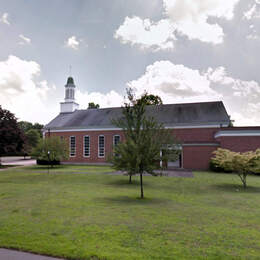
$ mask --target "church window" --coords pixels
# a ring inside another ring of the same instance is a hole
[[[89,157],[90,155],[90,137],[88,136],[84,136],[83,149],[84,157]]]
[[[105,137],[102,135],[100,135],[98,141],[98,157],[104,157],[105,155]]]
[[[120,141],[120,135],[114,135],[113,138],[113,144],[114,146],[118,145],[118,144]]]
[[[76,156],[76,137],[74,136],[70,136],[70,157],[72,157]]]

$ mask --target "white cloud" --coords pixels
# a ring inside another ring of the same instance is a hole
[[[72,36],[68,38],[65,44],[66,46],[75,50],[78,50],[79,49],[80,41],[78,40],[77,39],[75,36]]]
[[[230,76],[224,67],[213,68],[209,68],[205,71],[200,71],[167,61],[158,61],[147,67],[145,73],[137,79],[127,83],[127,86],[135,89],[137,97],[140,97],[145,91],[160,96],[165,104],[172,103],[203,102],[208,101],[223,100],[228,112],[235,121],[236,125],[260,125],[260,85],[254,81],[246,81],[234,78]],[[42,80],[38,81],[41,71],[40,66],[37,62],[23,60],[15,56],[9,56],[7,60],[0,62],[0,103],[2,107],[8,109],[22,120],[35,121],[46,123],[59,113],[59,102],[54,105],[50,105],[49,98],[55,88],[46,81]],[[99,103],[101,107],[112,107],[124,105],[124,97],[116,91],[111,91],[107,93],[93,92],[85,92],[78,90],[76,93],[76,98],[82,109],[87,108],[89,102]]]
[[[128,83],[128,86],[134,88],[138,97],[146,91],[149,93],[158,94],[166,103],[179,102],[183,102],[183,100],[191,101],[195,98],[198,100],[203,100],[211,96],[216,96],[216,92],[209,88],[210,83],[205,76],[201,75],[198,70],[193,70],[182,65],[176,65],[169,61],[158,61],[153,64],[147,67],[145,74],[138,79]]]
[[[173,24],[174,23],[176,26],[178,31],[185,35],[190,39],[197,39],[203,42],[218,44],[222,42],[224,36],[223,29],[217,24],[208,23],[208,19],[211,17],[221,18],[229,20],[233,18],[234,13],[233,13],[235,5],[240,1],[238,0],[202,0],[198,1],[186,0],[164,0],[164,4],[166,13]]]
[[[198,1],[190,0],[163,0],[165,18],[157,22],[154,22],[149,19],[142,19],[136,16],[131,18],[126,17],[123,24],[116,30],[114,37],[118,39],[123,43],[129,43],[133,45],[139,45],[142,49],[146,49],[150,48],[158,50],[169,49],[173,49],[174,43],[177,33],[187,36],[190,40],[195,39],[208,43],[219,44],[223,42],[224,34],[223,29],[219,24],[215,23],[213,24],[209,22],[209,17],[214,17],[229,20],[233,18],[235,5],[241,0],[202,0]]]
[[[80,105],[82,109],[86,109],[88,107],[88,103],[93,102],[100,105],[101,108],[110,107],[115,107],[122,106],[124,102],[124,98],[118,93],[115,91],[109,91],[111,92],[105,94],[98,92],[92,92],[90,93],[86,92],[82,92],[79,90],[77,90],[76,93],[76,99],[77,101]]]
[[[229,76],[227,72],[224,67],[220,67],[214,70],[210,68],[206,74],[211,83],[211,88],[218,92],[222,93],[223,99],[227,105],[229,109],[232,116],[236,123],[244,125],[260,125],[259,113],[260,115],[260,85],[255,81],[244,81],[239,79],[235,79]]]
[[[46,104],[46,98],[50,91],[50,90],[54,89],[54,86],[49,86],[46,81],[37,82],[37,77],[40,76],[40,66],[36,62],[23,60],[15,56],[9,56],[7,60],[3,61],[0,61],[0,103],[2,107],[9,110],[22,120],[43,122],[52,118],[56,113],[52,111],[53,107]]]
[[[260,112],[260,85],[254,81],[244,81],[239,79],[235,79],[229,76],[225,68],[219,67],[214,69],[210,68],[205,72],[200,71],[188,68],[182,65],[176,65],[169,61],[158,61],[153,64],[148,66],[144,75],[137,79],[128,83],[128,86],[134,88],[138,97],[146,91],[160,96],[164,103],[204,102],[209,101],[223,100],[227,108],[228,112],[235,121],[235,125],[260,125],[260,120],[259,116]]]
[[[248,34],[246,37],[247,39],[252,40],[259,40],[260,39],[259,35],[258,35],[255,33],[250,33],[252,34]]]
[[[252,5],[248,10],[244,12],[244,19],[249,20],[260,18],[260,1],[256,0],[255,0],[255,4]]]
[[[260,112],[260,85],[254,81],[244,81],[240,79],[236,79],[230,76],[224,67],[209,68],[205,71],[201,71],[189,68],[179,64],[174,64],[169,61],[158,61],[153,64],[148,66],[144,74],[137,79],[127,83],[127,87],[132,87],[135,91],[137,99],[144,93],[159,95],[165,104],[172,103],[204,102],[222,100],[227,108],[227,111],[235,121],[235,125],[260,125],[260,120],[259,116]],[[110,107],[121,106],[124,102],[124,97],[118,93],[114,91],[105,94],[97,92],[86,92],[76,91],[76,98],[82,109],[87,108],[89,102],[99,103],[101,107]]]
[[[20,45],[31,44],[31,39],[27,37],[26,37],[22,34],[20,34],[19,37],[21,40],[19,43]]]
[[[199,23],[203,22],[206,23],[208,18],[212,16],[219,18],[224,18],[229,20],[233,18],[234,13],[233,13],[235,5],[240,1],[238,0],[228,0],[230,1],[222,0],[202,0],[198,1],[188,0],[163,0],[164,5],[166,12],[172,21],[177,23],[181,22],[192,21],[195,23]]]
[[[157,23],[154,23],[147,19],[142,20],[142,19],[136,16],[132,18],[126,17],[124,22],[118,29],[115,33],[114,37],[118,39],[123,43],[129,43],[133,45],[138,45],[143,49],[153,48],[154,50],[161,49],[173,49],[174,45],[173,44],[175,37],[173,33],[174,29],[172,24],[167,20],[161,20]]]
[[[0,23],[1,22],[5,24],[10,25],[10,23],[8,19],[9,14],[8,13],[4,13],[0,19]]]

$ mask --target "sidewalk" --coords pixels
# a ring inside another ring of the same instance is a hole
[[[3,260],[61,260],[60,258],[56,258],[39,255],[35,254],[22,252],[14,250],[4,249],[0,248],[0,259]]]

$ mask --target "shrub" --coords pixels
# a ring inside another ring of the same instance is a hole
[[[215,156],[212,160],[212,164],[217,168],[221,168],[225,171],[230,171],[236,173],[240,178],[243,184],[243,185],[245,189],[247,185],[246,181],[247,175],[251,173],[259,167],[260,163],[260,149],[259,149],[254,152],[251,151],[243,153],[238,153],[225,149],[220,148],[214,152]]]
[[[59,162],[68,158],[68,145],[65,140],[63,140],[58,137],[48,137],[41,141],[33,151],[33,156],[41,163],[47,162],[48,165],[49,161],[53,162],[54,163],[50,165],[52,165],[57,164],[54,162]]]
[[[52,165],[50,166],[56,165],[60,165],[60,161],[54,160],[49,160],[51,161],[38,159],[36,161],[37,165]]]

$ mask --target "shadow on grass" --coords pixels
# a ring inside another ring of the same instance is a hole
[[[171,201],[167,199],[155,198],[150,198],[146,197],[143,199],[142,199],[139,197],[138,197],[118,196],[116,197],[112,197],[96,198],[95,200],[99,202],[104,203],[122,205],[154,205],[163,204],[167,204]]]
[[[23,170],[32,170],[30,171],[44,170],[48,171],[48,165],[44,165],[40,166],[38,165],[34,165],[36,166],[32,166],[24,167]],[[49,169],[50,171],[53,170],[63,169],[67,167],[64,165],[56,165],[52,167],[49,166]]]
[[[247,188],[243,188],[242,183],[241,185],[235,184],[219,184],[217,185],[212,185],[213,188],[221,191],[230,192],[236,192],[253,193],[260,193],[260,187],[247,186]]]
[[[122,187],[127,187],[132,188],[130,187],[135,187],[135,188],[140,186],[140,182],[139,179],[132,179],[132,183],[129,183],[129,177],[127,176],[125,176],[125,179],[119,179],[108,182],[105,184],[117,187],[124,186]],[[144,188],[145,186],[150,186],[148,187],[153,186],[155,186],[150,182],[148,182],[144,180],[143,183]]]

